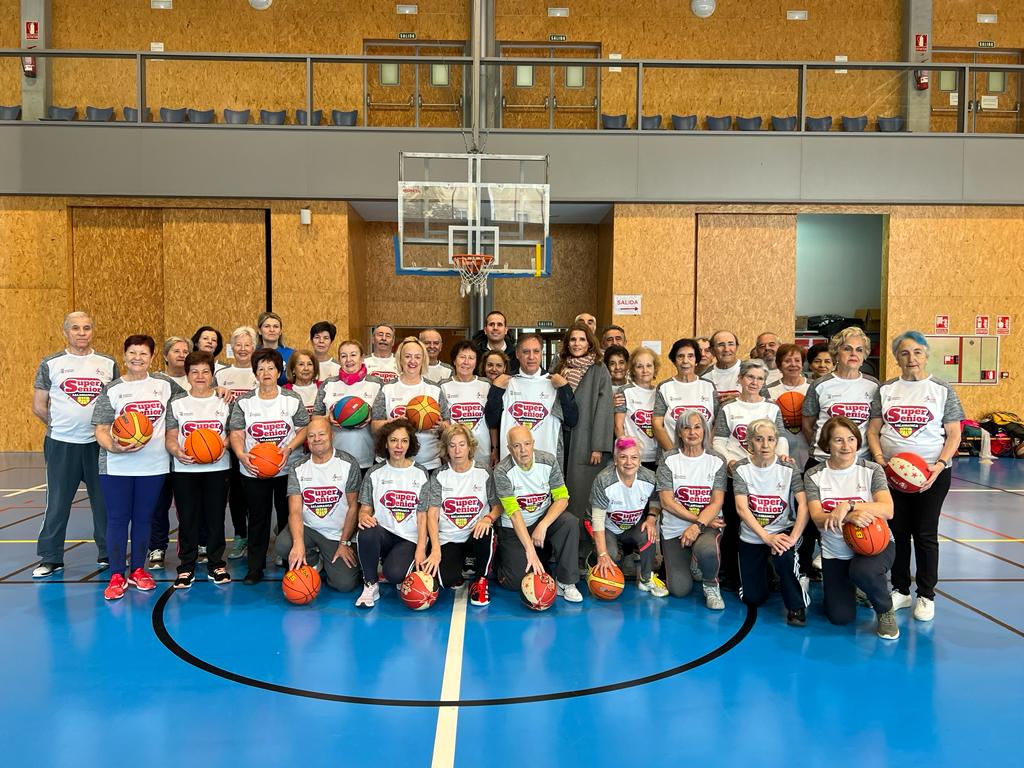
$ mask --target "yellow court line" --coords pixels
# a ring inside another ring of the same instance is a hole
[[[959,538],[955,540],[940,536],[939,541],[942,543],[948,543],[952,541],[966,543],[1024,543],[1024,538],[989,538],[985,539],[973,538],[961,539]]]
[[[45,490],[47,486],[46,483],[30,488],[17,490],[13,491],[15,492],[5,494],[3,498],[8,498],[30,492]]]

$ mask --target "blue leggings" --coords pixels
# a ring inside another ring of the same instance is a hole
[[[131,530],[131,572],[144,566],[147,555],[153,513],[166,479],[166,474],[146,476],[119,476],[102,474],[100,480],[107,511],[107,547],[110,558],[111,574],[124,574],[129,532],[129,525]]]

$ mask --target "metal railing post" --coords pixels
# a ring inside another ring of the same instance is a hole
[[[313,126],[313,94],[314,90],[313,81],[313,63],[311,57],[306,57],[306,120],[305,124],[308,128]]]
[[[797,113],[798,126],[797,130],[801,132],[805,130],[805,115],[807,87],[807,76],[808,70],[806,64],[802,64],[798,71],[798,90]]]
[[[137,81],[136,96],[138,113],[137,114],[136,122],[141,123],[145,122],[146,99],[146,74],[145,59],[143,53],[138,53],[136,59],[136,75]]]

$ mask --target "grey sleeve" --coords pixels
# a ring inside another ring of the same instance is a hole
[[[728,465],[725,460],[721,460],[721,464],[716,472],[713,484],[713,491],[724,491],[727,489],[728,477]]]
[[[450,408],[445,391],[443,387],[439,387],[438,403],[442,416],[442,421],[450,420]]]
[[[346,493],[359,492],[360,490],[362,473],[358,463],[352,456],[346,456],[346,460],[349,464],[349,473],[345,489]]]
[[[437,472],[431,474],[431,476],[427,483],[421,489],[419,499],[420,501],[418,511],[422,513],[431,507],[440,507],[442,502],[441,486],[437,478]]]
[[[866,462],[866,466],[870,466],[872,470],[871,485],[871,491],[872,495],[880,491],[888,489],[888,484],[885,475],[884,469],[879,465],[873,462]]]
[[[313,408],[313,415],[320,416],[326,416],[325,395],[325,388],[326,382],[323,382],[318,388]]]
[[[506,471],[499,466],[496,466],[492,474],[492,480],[495,492],[498,498],[505,498],[514,496],[514,489],[513,485],[509,479]]]
[[[486,488],[488,503],[492,506],[498,505],[500,504],[497,492],[495,479],[493,474],[489,472]]]
[[[378,421],[387,419],[386,404],[385,396],[382,387],[377,394],[372,405],[371,420]]]
[[[817,382],[811,384],[804,398],[801,410],[802,416],[818,418],[820,410],[820,405],[817,390]]]
[[[613,405],[613,414],[626,414],[627,412],[625,391],[628,387],[628,386],[619,391],[622,396],[622,400],[621,404],[617,404],[614,395],[612,399]]]
[[[45,360],[40,363],[40,364],[37,370],[33,386],[34,389],[43,390],[49,390],[51,386],[51,380],[49,374],[49,366]]]
[[[797,468],[793,467],[791,470],[791,483],[790,490],[792,494],[804,491],[804,485],[801,473]]]
[[[287,495],[299,495],[301,491],[300,485],[297,477],[296,468],[292,467],[289,471],[287,477]]]
[[[673,478],[672,471],[664,460],[658,464],[656,474],[656,488],[658,491],[665,490],[670,491],[674,490],[673,483]]]
[[[91,420],[92,425],[108,424],[112,424],[115,419],[116,415],[110,402],[109,397],[105,388],[96,401]]]
[[[820,464],[808,471],[804,479],[804,490],[806,494],[808,502],[816,501],[820,502],[820,494],[817,479],[819,471],[815,471]]]
[[[310,417],[300,397],[296,395],[296,409],[293,415],[293,422],[296,428],[307,427],[310,421]]]
[[[742,466],[738,466],[734,471],[733,478],[734,495],[738,496],[741,495],[747,496],[749,492],[747,482],[741,471]]]
[[[603,484],[603,477],[599,474],[592,487],[590,497],[590,504],[592,508],[603,509],[607,509],[609,505],[609,500],[606,494],[606,490]]]
[[[229,431],[233,431],[244,430],[246,425],[245,420],[245,415],[241,408],[241,401],[236,401],[232,404],[227,426]]]
[[[565,479],[559,461],[556,459],[550,464],[551,468],[548,484],[550,489],[558,488],[566,485]]]
[[[180,426],[178,421],[171,406],[176,398],[172,398],[172,402],[168,404],[165,415],[165,429],[169,431],[171,430],[178,429]]]
[[[114,361],[112,367],[112,381],[120,377],[120,370],[118,365],[116,361]]]
[[[358,504],[373,508],[373,477],[374,469],[372,468],[364,477],[360,485],[358,499]]]
[[[951,386],[945,381],[935,383],[940,383],[946,391],[946,398],[942,420],[943,424],[954,422],[958,422],[966,418],[961,402],[958,396]]]
[[[653,408],[653,417],[664,417],[667,412],[667,404],[662,394],[661,387],[658,387],[656,391],[654,407]]]
[[[715,417],[714,430],[714,437],[730,438],[730,434],[727,417],[724,409],[719,409]]]
[[[881,393],[881,386],[875,391],[870,404],[869,419],[878,418],[882,418]]]
[[[787,430],[781,415],[781,409],[776,408],[776,416],[774,421],[777,432],[778,439],[786,439],[789,446],[791,435]]]

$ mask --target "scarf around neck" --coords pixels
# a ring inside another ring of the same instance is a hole
[[[589,369],[594,365],[595,361],[593,355],[588,355],[581,357],[568,357],[564,362],[562,374],[566,379],[574,392]]]
[[[367,369],[364,363],[357,372],[350,374],[339,369],[338,376],[341,381],[348,385],[352,385],[364,379],[367,374]]]

